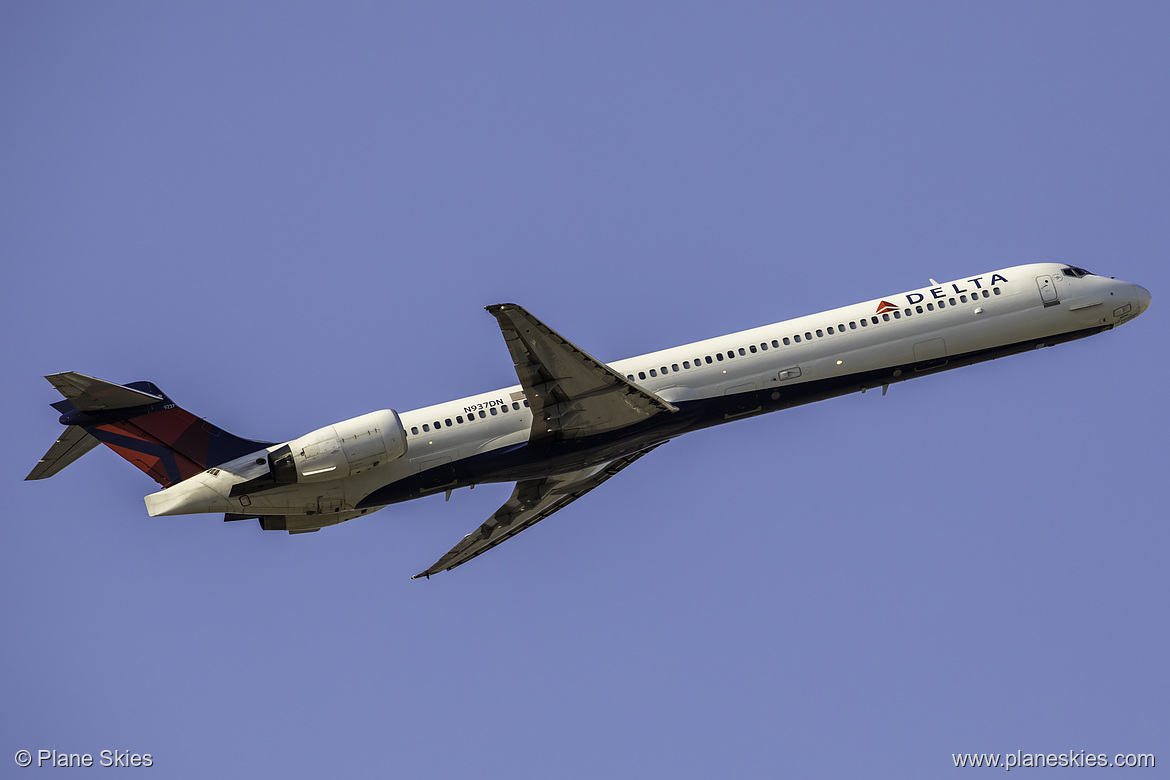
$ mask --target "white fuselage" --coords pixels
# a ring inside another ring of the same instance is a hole
[[[684,422],[671,426],[668,413],[641,435],[607,438],[606,458],[625,445],[631,451],[691,430],[988,359],[1109,329],[1138,316],[1149,304],[1150,294],[1136,285],[1100,276],[1062,273],[1066,266],[1048,263],[1012,267],[613,362],[609,367],[679,408]],[[309,515],[318,527],[359,515],[389,503],[479,482],[514,480],[518,468],[527,474],[538,472],[545,453],[523,453],[534,424],[520,384],[399,414],[407,441],[404,455],[342,480],[282,486],[243,497],[229,498],[230,486],[267,472],[265,457],[274,447],[231,461],[146,498],[151,515],[208,512]],[[397,495],[392,486],[413,480],[419,485]],[[417,481],[428,472],[442,475],[428,482]]]

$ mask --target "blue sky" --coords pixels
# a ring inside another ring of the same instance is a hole
[[[7,482],[0,598],[0,766],[18,750],[150,752],[155,776],[712,777],[836,776],[935,777],[952,770],[952,752],[1151,752],[1170,763],[1167,672],[1165,316],[1170,244],[1169,11],[1161,4],[1023,3],[160,4],[8,3],[0,13],[0,241]],[[43,483],[20,481],[59,432],[45,374],[72,369],[116,381],[153,380],[184,407],[244,437],[283,439],[378,408],[413,408],[515,383],[507,351],[485,304],[515,300],[599,358],[615,359],[1023,262],[1063,261],[1147,286],[1154,307],[1130,325],[1085,341],[727,426],[674,440],[556,517],[453,573],[410,581],[508,497],[505,484],[404,504],[317,534],[291,537],[209,515],[149,519],[141,499],[155,484],[103,448]]]

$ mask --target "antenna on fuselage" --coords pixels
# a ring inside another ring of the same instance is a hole
[[[932,286],[938,286],[938,282],[932,278],[929,279],[929,280]]]

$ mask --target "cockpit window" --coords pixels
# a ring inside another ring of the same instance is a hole
[[[1078,267],[1071,266],[1061,269],[1063,274],[1076,278],[1083,278],[1084,276],[1093,275],[1092,272],[1086,270]]]

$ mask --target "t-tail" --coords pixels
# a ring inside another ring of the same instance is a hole
[[[25,479],[42,479],[52,476],[100,444],[104,444],[166,488],[214,466],[269,446],[269,442],[244,439],[229,433],[179,407],[152,383],[143,381],[119,385],[73,371],[45,376],[65,398],[51,405],[61,414],[60,421],[67,428]]]

